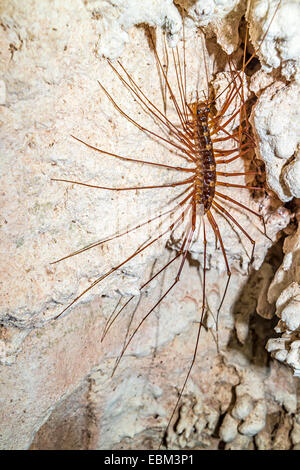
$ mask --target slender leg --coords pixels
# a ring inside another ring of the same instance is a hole
[[[81,253],[93,248],[101,245],[108,242],[134,231],[168,214],[172,214],[181,207],[193,197],[193,192],[192,192],[178,204],[173,208],[162,213],[140,224],[139,224],[132,228],[120,233],[114,235],[103,240],[98,241],[78,250],[49,264],[55,264],[59,262]]]
[[[219,306],[217,312],[217,322],[216,320],[217,333],[218,335],[218,326],[219,314],[226,296],[231,276],[231,272],[228,261],[223,242],[218,226],[211,212],[212,211],[208,211],[207,215],[210,223],[220,243],[223,255],[227,270],[227,276],[228,276],[226,284],[222,298]],[[218,350],[219,348],[217,344]]]
[[[164,293],[156,303],[150,310],[142,319],[131,335],[129,339],[123,348],[119,357],[115,365],[112,375],[113,376],[117,367],[125,352],[137,332],[145,321],[155,309],[169,293],[179,281],[180,277],[187,255],[192,239],[195,229],[194,221],[196,216],[195,209],[195,205],[193,206],[192,223],[192,227],[188,235],[188,239],[186,248],[183,254],[183,257],[176,277],[174,281],[168,289]]]
[[[105,151],[97,147],[91,145],[75,136],[71,135],[72,138],[83,144],[89,148],[98,152],[104,155],[106,155],[114,157],[124,161],[129,161],[144,164],[161,167],[174,170],[181,171],[185,171],[190,172],[194,170],[192,169],[188,169],[181,167],[177,167],[158,163],[154,162],[141,160],[137,159],[134,159],[116,154]]]
[[[182,255],[187,239],[187,234],[180,249],[174,258],[173,258],[156,273],[146,282],[140,287],[140,291],[153,280],[177,259]],[[131,301],[135,296],[131,296],[130,298],[122,307],[117,313],[112,319],[109,319],[109,323],[107,327],[106,326],[105,331],[102,337],[101,342],[102,342],[112,325],[124,309]]]
[[[83,291],[54,318],[55,320],[58,318],[68,309],[84,295],[103,280],[118,269],[136,256],[165,235],[167,232],[172,231],[179,221],[184,215],[186,211],[184,211],[176,220],[175,222],[170,225],[167,229],[154,239],[141,248],[137,251],[136,251],[124,261],[118,265],[112,268],[107,272],[98,278],[92,283]]]
[[[136,127],[143,132],[147,134],[157,138],[162,141],[176,148],[185,154],[187,154],[188,150],[188,149],[182,147],[169,140],[168,140],[152,131],[142,126],[133,119],[128,115],[120,108],[112,97],[104,87],[101,83],[102,82],[98,81],[99,85],[113,105],[123,117],[124,117]],[[193,161],[196,160],[191,157],[189,159]]]
[[[216,191],[215,194],[216,195],[226,200],[231,202],[236,205],[237,205],[250,212],[258,217],[259,217],[263,224],[264,231],[264,235],[271,241],[273,240],[269,237],[268,236],[266,232],[266,226],[265,221],[263,215],[262,215],[246,206],[243,204],[233,199],[228,196],[223,194]]]
[[[216,172],[217,176],[231,177],[232,176],[241,176],[252,175],[256,175],[260,174],[258,172],[250,171],[248,172],[233,173],[227,172]]]
[[[156,189],[161,188],[174,187],[187,184],[193,181],[194,177],[182,181],[168,184],[164,185],[160,185],[144,186],[116,188],[107,187],[95,185],[64,179],[54,178],[50,179],[53,181],[64,182],[72,184],[76,184],[79,185],[96,189],[103,189],[113,191],[137,190],[142,189]]]
[[[241,230],[251,243],[252,245],[252,251],[250,259],[250,263],[252,263],[255,249],[255,242],[249,235],[241,225],[237,222],[235,218],[231,216],[228,211],[227,211],[220,205],[216,202],[214,201],[212,205],[215,209],[216,208],[224,214]]]
[[[189,377],[191,373],[196,357],[198,349],[200,336],[201,331],[202,327],[206,301],[206,251],[207,243],[205,227],[205,222],[203,218],[203,231],[204,255],[203,278],[203,285],[202,298],[203,296],[201,313],[197,335],[194,351],[193,357],[187,373],[183,384],[179,393],[179,395],[174,408],[170,417],[166,428],[163,434],[166,434],[169,428],[177,408],[181,399]],[[163,443],[161,440],[160,448]]]
[[[240,188],[254,190],[259,190],[263,191],[265,189],[261,187],[256,187],[244,185],[240,185],[236,184],[221,182],[217,181],[216,184],[216,186],[218,186],[233,187]]]
[[[173,124],[154,104],[150,101],[133,79],[123,66],[120,61],[118,61],[119,65],[128,78],[132,85],[132,86],[121,76],[117,70],[109,60],[109,64],[115,73],[121,81],[138,99],[146,108],[149,112],[155,116],[169,131],[173,136],[182,143],[184,142],[189,147],[190,142],[183,133],[179,131],[178,127]]]

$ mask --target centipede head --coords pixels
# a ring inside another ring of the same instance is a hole
[[[207,101],[196,101],[188,105],[188,107],[193,117],[197,117],[201,119],[201,117],[202,115],[204,119],[207,119],[207,115],[210,113],[210,109],[209,104]]]

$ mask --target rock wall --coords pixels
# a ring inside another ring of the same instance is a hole
[[[53,265],[49,263],[149,219],[160,210],[165,210],[180,190],[168,189],[127,192],[111,192],[50,180],[60,178],[113,187],[167,184],[175,180],[172,172],[101,155],[73,139],[71,135],[109,152],[137,159],[149,159],[166,165],[185,164],[162,144],[141,132],[120,115],[98,83],[98,79],[124,110],[146,128],[159,129],[149,114],[145,113],[113,72],[102,55],[112,59],[121,57],[122,63],[155,104],[162,106],[162,96],[167,97],[155,60],[147,27],[157,27],[157,47],[163,58],[162,27],[166,32],[169,45],[182,44],[182,13],[185,17],[186,49],[190,88],[208,89],[203,54],[216,90],[224,88],[230,74],[227,55],[234,52],[233,61],[238,61],[243,52],[238,39],[246,34],[240,26],[247,2],[234,0],[221,7],[218,2],[108,0],[63,2],[5,0],[1,3],[0,42],[1,183],[2,205],[1,216],[0,403],[0,448],[5,449],[64,449],[157,448],[177,398],[193,354],[202,302],[203,243],[195,241],[179,284],[145,322],[111,378],[116,359],[130,334],[175,278],[178,268],[173,264],[140,295],[140,286],[176,254],[177,240],[162,238],[89,291],[58,320],[53,319],[94,280],[131,255],[159,230],[159,221]],[[271,23],[275,2],[253,1],[247,12],[254,49],[263,37],[259,54],[262,67],[253,74],[248,87],[257,97],[251,119],[257,142],[257,155],[265,161],[269,191],[259,198],[237,190],[230,194],[249,207],[264,214],[269,240],[264,237],[259,219],[239,211],[238,220],[256,242],[254,266],[248,270],[250,245],[220,217],[219,224],[233,275],[216,330],[215,313],[227,280],[222,250],[216,249],[213,233],[208,231],[207,318],[200,340],[198,356],[180,407],[176,424],[169,429],[165,440],[169,448],[296,449],[300,446],[299,385],[292,373],[299,374],[299,288],[298,257],[299,231],[295,231],[292,206],[284,207],[283,203],[299,196],[297,161],[299,138],[296,101],[298,94],[297,30],[294,25],[300,4],[291,0],[282,1],[269,30],[261,26]],[[134,308],[125,310],[102,342],[107,319],[132,295]],[[284,244],[284,260],[281,239],[290,220],[289,235]],[[204,53],[202,37],[195,33],[200,26],[205,35],[207,49]],[[170,82],[177,80],[170,65]]]

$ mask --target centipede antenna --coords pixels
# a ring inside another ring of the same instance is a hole
[[[165,61],[165,70],[166,76],[168,76],[169,68],[169,56],[166,42],[165,35],[164,36],[164,55],[166,60]],[[167,111],[167,86],[165,81],[163,81],[163,94],[164,110],[164,114],[166,117]],[[160,76],[161,78],[161,73]]]
[[[260,49],[268,33],[272,23],[276,15],[282,1],[283,0],[279,0],[279,1],[273,14],[269,24],[260,42],[258,47],[257,47],[249,58],[244,64],[243,68],[242,72],[243,70],[243,73],[247,66],[253,59],[256,56]],[[240,74],[240,72],[237,72],[230,83],[224,88],[224,90],[215,97],[214,101],[218,99],[223,93],[227,91],[227,90],[234,81]],[[251,3],[252,3],[251,0],[248,3],[248,11],[249,11]]]
[[[203,58],[204,62],[206,79],[207,89],[207,96],[206,100],[208,103],[209,95],[209,77],[208,68],[205,51],[205,47],[204,35],[202,31],[201,32],[202,50]],[[204,94],[204,91],[203,92]]]
[[[104,87],[98,79],[98,81],[99,85],[102,89],[115,108],[119,111],[119,113],[123,116],[136,127],[143,132],[162,141],[167,144],[172,146],[178,150],[179,150],[184,154],[190,156],[189,160],[192,161],[196,160],[191,156],[191,155],[186,148],[182,147],[150,130],[140,125],[120,108],[112,97]]]
[[[184,69],[184,93],[185,105],[186,119],[188,118],[186,102],[187,100],[187,82],[186,63],[186,56],[185,37],[185,22],[183,19],[183,51]]]
[[[190,149],[190,143],[188,138],[165,116],[149,99],[144,93],[131,76],[126,70],[123,66],[120,61],[117,62],[127,76],[129,80],[133,86],[130,86],[126,80],[121,76],[117,70],[109,60],[108,62],[110,66],[114,72],[125,86],[129,89],[146,108],[150,113],[154,116],[166,127],[167,127],[171,135],[173,135],[179,142],[183,143]]]
[[[180,64],[180,59],[178,49],[178,45],[176,48],[176,58],[175,55],[173,48],[172,50],[172,54],[174,67],[177,81],[177,85],[179,93],[184,119],[184,124],[183,124],[185,132],[189,133],[187,126],[186,128],[186,123],[187,119],[186,112],[185,99],[183,86],[182,81],[181,69]]]
[[[158,55],[155,47],[154,46],[152,35],[150,35],[150,38],[152,42],[155,56],[156,59],[159,67],[163,75],[168,89],[171,97],[171,102],[172,100],[175,109],[181,122],[181,124],[183,128],[185,127],[184,122],[184,117],[171,87],[168,79],[165,72]]]
[[[250,63],[252,59],[256,56],[260,49],[267,35],[275,17],[282,1],[283,0],[279,0],[275,10],[270,21],[268,26],[260,42],[258,47],[255,49],[253,53],[250,57],[245,63],[244,68]],[[248,11],[249,11],[252,1],[250,0],[248,6]]]

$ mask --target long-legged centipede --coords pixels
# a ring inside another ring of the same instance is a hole
[[[220,246],[227,277],[220,290],[219,306],[213,313],[217,324],[229,288],[232,272],[226,251],[226,243],[219,228],[218,217],[223,217],[238,232],[247,239],[251,246],[249,260],[251,264],[255,250],[255,240],[231,210],[235,209],[248,212],[260,220],[262,232],[267,237],[263,215],[257,210],[252,209],[231,194],[230,190],[263,190],[258,185],[241,181],[236,183],[235,177],[253,180],[257,172],[252,169],[232,169],[237,161],[241,161],[255,146],[248,120],[248,106],[246,96],[245,70],[259,51],[255,50],[246,60],[246,38],[240,69],[233,61],[229,62],[226,87],[214,96],[207,90],[197,90],[191,98],[188,80],[188,66],[185,53],[186,41],[184,35],[182,51],[178,46],[170,51],[165,42],[163,48],[167,64],[172,63],[176,78],[176,91],[169,81],[167,68],[158,54],[153,35],[149,34],[149,38],[159,73],[175,119],[159,108],[140,87],[134,77],[120,61],[116,64],[109,61],[109,65],[117,78],[155,123],[159,131],[144,126],[122,109],[115,98],[99,80],[100,89],[116,110],[132,125],[162,146],[170,149],[182,163],[175,164],[128,156],[103,149],[85,141],[82,136],[74,135],[75,140],[101,155],[124,161],[134,164],[165,169],[179,177],[166,183],[135,184],[125,187],[94,184],[61,177],[52,178],[53,180],[96,190],[105,190],[114,192],[147,190],[180,189],[179,193],[166,209],[131,227],[56,260],[53,264],[125,236],[126,234],[150,225],[154,221],[164,223],[159,232],[152,233],[134,252],[99,276],[76,296],[55,318],[60,316],[94,287],[119,270],[165,236],[172,237],[178,229],[183,229],[176,254],[159,268],[155,267],[149,278],[140,285],[140,292],[177,262],[178,266],[173,280],[127,335],[119,356],[113,369],[113,374],[139,331],[151,315],[170,294],[179,282],[197,231],[197,224],[201,221],[200,232],[203,245],[201,303],[193,355],[188,366],[184,381],[179,388],[177,401],[171,407],[172,411],[168,418],[168,429],[180,402],[196,359],[200,335],[203,328],[206,310],[208,258],[207,247],[208,237],[214,237],[215,244]],[[103,340],[132,300],[133,296],[108,319],[103,335]],[[217,110],[217,100],[223,98],[223,102]],[[216,335],[216,346],[220,346]]]

